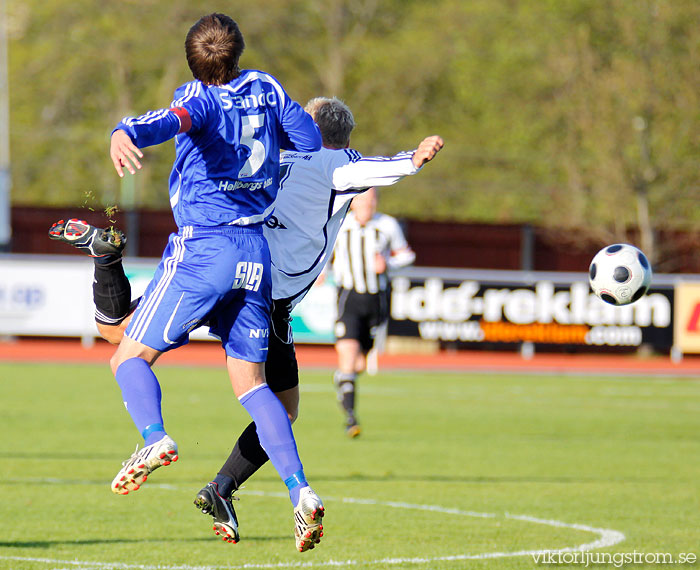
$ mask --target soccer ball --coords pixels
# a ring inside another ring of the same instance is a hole
[[[589,269],[589,283],[594,293],[605,302],[618,306],[630,304],[636,301],[646,294],[651,282],[652,274],[651,266],[643,252],[634,246],[627,244],[613,244],[605,247],[594,256]]]

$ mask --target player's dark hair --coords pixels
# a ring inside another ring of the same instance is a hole
[[[355,126],[353,114],[347,105],[335,97],[331,98],[319,97],[311,100],[307,103],[305,109],[313,118],[320,130],[324,146],[335,148],[345,148],[349,143],[351,133]]]
[[[218,13],[213,13],[203,17],[191,27],[186,37],[185,44],[187,61],[194,77],[208,85],[223,85],[228,83],[240,74],[238,63],[245,46],[244,39],[236,22],[228,16]]]

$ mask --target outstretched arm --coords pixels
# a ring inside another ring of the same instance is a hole
[[[426,138],[421,142],[416,150],[412,152],[403,152],[391,157],[378,156],[372,157],[361,157],[355,150],[345,149],[346,154],[351,157],[350,161],[335,168],[332,175],[333,187],[340,191],[347,191],[353,189],[364,189],[374,186],[387,186],[395,184],[403,177],[417,173],[424,164],[432,160],[443,146],[444,142],[441,137],[435,135]]]

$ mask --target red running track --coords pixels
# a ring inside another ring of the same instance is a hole
[[[500,372],[622,374],[677,376],[700,378],[700,355],[686,356],[679,362],[672,362],[668,356],[651,356],[643,358],[633,355],[591,354],[558,354],[536,353],[530,360],[523,359],[518,352],[457,351],[432,354],[404,354],[380,355],[379,360],[379,369],[402,370],[445,370],[461,372]],[[0,343],[0,361],[11,362],[49,362],[104,363],[106,367],[115,348],[102,340],[97,340],[92,347],[85,347],[76,339],[22,339]],[[189,345],[163,355],[159,360],[158,365],[224,366],[223,352],[217,342],[192,341]],[[301,368],[333,368],[335,364],[335,354],[332,346],[297,345],[297,356]]]

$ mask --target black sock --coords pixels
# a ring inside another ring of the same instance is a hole
[[[108,255],[103,255],[99,257],[94,257],[93,259],[95,264],[100,265],[108,265],[113,263],[122,259],[121,254],[106,254]]]
[[[129,281],[124,272],[121,258],[117,258],[111,262],[107,263],[96,261],[94,265],[93,297],[96,308],[95,320],[101,324],[112,325],[117,325],[129,314],[131,301],[131,290]]]
[[[218,483],[220,495],[226,498],[246,481],[263,465],[270,459],[260,444],[256,429],[255,423],[251,422],[241,434],[232,451],[214,481]]]
[[[346,414],[349,425],[355,423],[355,402],[356,382],[357,374],[353,373],[343,373],[337,370],[334,375],[334,380],[336,387],[338,400]]]

